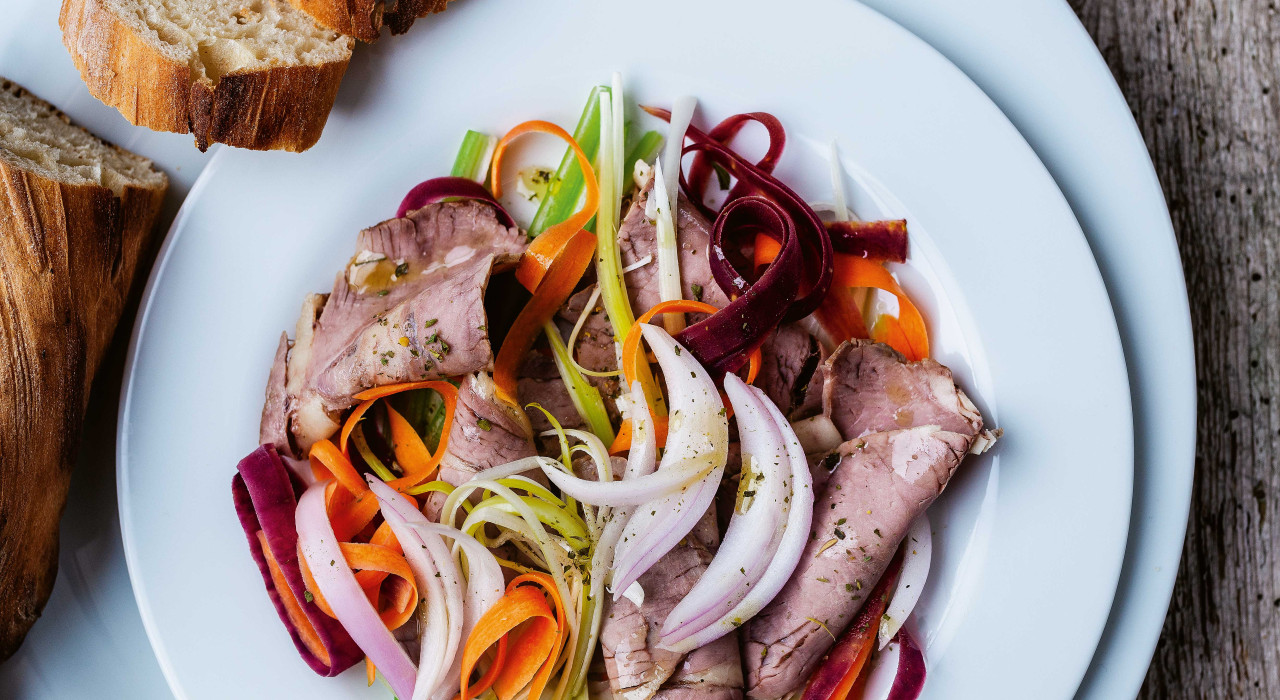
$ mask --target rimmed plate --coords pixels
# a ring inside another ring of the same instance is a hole
[[[367,88],[335,114],[319,147],[301,156],[223,151],[209,165],[184,206],[153,274],[135,334],[122,402],[118,450],[121,519],[130,573],[145,625],[170,685],[178,697],[284,694],[343,698],[363,685],[352,673],[337,682],[318,679],[298,663],[251,566],[226,491],[236,460],[252,448],[267,365],[279,331],[290,326],[304,292],[326,288],[349,254],[353,232],[386,216],[414,181],[445,171],[465,127],[499,131],[520,119],[537,116],[572,122],[588,87],[618,67],[631,79],[632,95],[659,103],[683,93],[698,94],[707,115],[766,108],[781,117],[793,137],[780,174],[810,197],[825,198],[825,141],[839,137],[850,169],[866,186],[860,207],[911,219],[914,268],[903,277],[929,309],[940,353],[1008,437],[994,456],[967,465],[935,512],[937,572],[920,612],[932,665],[930,697],[1018,697],[1034,686],[1039,697],[1066,697],[1075,691],[1106,619],[1123,553],[1132,483],[1132,437],[1128,387],[1111,308],[1080,230],[1052,180],[1008,121],[961,73],[917,39],[868,9],[832,0],[811,9],[831,21],[822,25],[742,4],[733,15],[668,1],[646,6],[644,13],[582,1],[536,15],[517,3],[472,3],[455,7],[452,21],[370,49],[376,55],[347,80]],[[519,34],[519,51],[476,53],[476,37]],[[420,71],[428,56],[481,56],[445,70]],[[813,56],[820,69],[800,72],[783,55]],[[704,64],[689,63],[692,45],[708,57]]]

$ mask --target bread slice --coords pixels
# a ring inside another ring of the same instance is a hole
[[[354,40],[322,26],[284,0],[63,0],[60,16],[63,39],[93,96],[118,109],[132,123],[158,130],[193,134],[201,151],[215,141],[249,149],[303,151],[318,141],[349,61]]]
[[[71,124],[63,113],[0,76],[0,662],[15,651],[39,615],[52,589],[58,561],[58,524],[64,505],[91,383],[111,339],[151,236],[168,180],[145,159],[116,147]]]
[[[379,37],[383,26],[389,27],[393,34],[402,34],[419,18],[445,10],[449,0],[289,0],[295,7],[309,14],[324,25],[367,42],[375,42]]]

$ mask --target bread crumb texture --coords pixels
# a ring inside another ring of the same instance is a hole
[[[188,64],[194,80],[208,80],[216,83],[223,75],[239,71],[298,66],[317,66],[349,59],[352,46],[349,38],[318,24],[308,16],[280,0],[225,1],[213,0],[104,0],[107,7],[133,30],[174,60]]]
[[[36,97],[14,82],[0,77],[0,158],[9,164],[48,179],[68,185],[96,185],[110,189],[117,196],[121,196],[126,186],[134,186],[146,189],[163,189],[167,184],[166,175],[153,168],[150,160],[124,150],[71,123],[68,117],[50,104]]]

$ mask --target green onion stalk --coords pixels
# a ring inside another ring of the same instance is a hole
[[[483,185],[488,177],[489,166],[497,141],[496,137],[470,130],[465,135],[451,172],[451,176],[471,179]]]

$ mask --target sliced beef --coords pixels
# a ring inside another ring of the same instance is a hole
[[[443,378],[492,367],[493,354],[488,341],[486,318],[483,307],[483,295],[494,260],[490,255],[474,257],[427,276],[435,279],[410,298],[370,317],[365,301],[344,280],[340,280],[320,319],[322,333],[335,315],[345,325],[353,312],[369,320],[349,343],[329,361],[325,369],[315,375],[315,388],[331,408],[341,409],[353,403],[351,396],[368,387],[404,381]]]
[[[743,696],[743,679],[740,654],[738,646],[738,634],[727,635],[689,653],[680,664],[675,673],[662,686],[655,696],[655,700],[740,700]]]
[[[971,435],[977,434],[982,428],[982,419],[973,402],[955,385],[951,370],[931,359],[911,362],[887,345],[864,340],[843,343],[828,359],[824,367],[823,408],[846,440],[869,433],[916,426],[935,425],[945,430]]]
[[[822,382],[822,374],[818,370],[823,358],[821,347],[817,339],[797,324],[786,324],[770,335],[761,346],[762,360],[760,372],[754,384],[766,393],[790,420],[795,420],[819,413]]]
[[[860,609],[866,596],[882,574],[912,521],[938,497],[969,448],[973,435],[943,431],[934,425],[872,434],[846,442],[837,451],[841,459],[814,507],[813,531],[798,568],[780,594],[744,627],[743,655],[746,661],[748,697],[759,699],[781,698],[800,688],[833,644],[833,635],[839,635]]]
[[[735,633],[723,638],[729,641],[711,645],[690,655],[688,665],[684,655],[657,647],[661,627],[672,610],[692,589],[712,559],[719,540],[714,511],[710,510],[687,537],[638,580],[645,593],[641,606],[624,597],[615,602],[607,600],[600,640],[613,694],[629,700],[646,700],[660,694],[667,699],[679,697],[693,685],[704,685],[719,692],[741,687],[741,666]],[[663,684],[674,678],[674,683],[664,691]]]
[[[520,372],[517,388],[521,403],[526,405],[534,403],[551,414],[565,428],[580,428],[586,425],[577,411],[556,367],[554,359],[540,352],[534,351],[525,359]],[[529,406],[524,409],[536,434],[549,430],[553,427],[544,413],[536,407]]]
[[[982,428],[982,416],[954,382],[950,370],[930,359],[912,363],[886,345],[861,340],[842,344],[823,365],[823,409],[846,441],[829,455],[811,455],[817,497],[811,536],[799,566],[781,593],[743,628],[748,697],[773,700],[799,689],[855,614],[891,559],[911,522],[940,494]]]
[[[652,255],[652,262],[625,274],[625,279],[635,313],[638,315],[660,302],[656,250],[656,224],[647,218],[645,210],[654,182],[650,179],[633,201],[618,230],[618,242],[624,268]],[[708,255],[711,225],[680,193],[678,202],[676,220],[679,261],[683,298],[700,300],[721,309],[730,301],[712,277]]]
[[[343,409],[352,403],[351,395],[374,385],[458,375],[492,367],[493,354],[489,344],[483,296],[493,266],[515,263],[524,248],[524,238],[518,230],[504,228],[489,205],[469,201],[431,205],[360,232],[357,242],[357,256],[339,279],[319,319],[309,377],[330,408]],[[363,272],[371,264],[375,270]]]
[[[287,333],[282,333],[277,348],[267,382],[266,395],[260,422],[260,445],[272,445],[280,455],[292,455],[294,451],[290,443],[288,425],[289,399],[286,382],[286,364],[290,345]]]
[[[491,206],[473,201],[433,204],[362,231],[357,237],[357,252],[348,267],[337,277],[332,295],[309,295],[285,364],[285,411],[294,449],[304,455],[314,442],[335,432],[339,413],[354,404],[353,394],[373,386],[408,381],[453,376],[490,368],[493,359],[482,298],[492,270],[513,264],[524,250],[525,238],[517,229],[502,226]],[[274,416],[277,408],[269,405],[263,410]]]
[[[496,387],[488,374],[481,372],[467,376],[459,388],[457,405],[449,435],[448,443],[440,465],[440,478],[456,486],[470,479],[476,472],[536,454],[530,425],[522,412],[498,399],[495,394]]]

